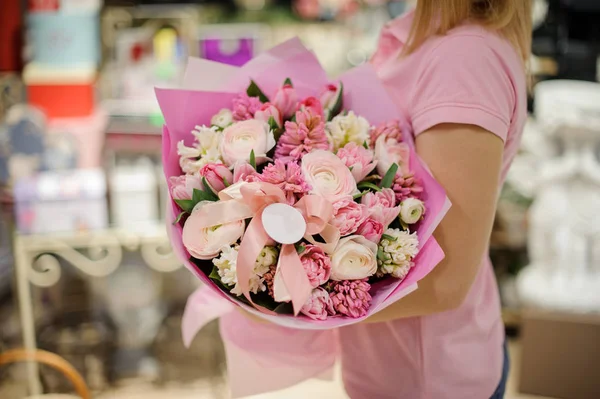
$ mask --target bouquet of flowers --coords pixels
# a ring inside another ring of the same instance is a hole
[[[200,90],[156,90],[165,119],[163,160],[172,202],[169,210],[171,243],[186,265],[223,297],[275,323],[302,328],[329,328],[354,323],[380,310],[415,289],[415,284],[444,257],[431,234],[449,207],[446,195],[414,153],[408,127],[400,123],[394,106],[368,65],[350,72],[332,85],[312,54],[294,40],[276,48],[239,69],[192,59],[188,68],[186,85]],[[223,76],[219,84],[200,77],[212,68]]]

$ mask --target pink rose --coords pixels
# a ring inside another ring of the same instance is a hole
[[[369,211],[367,207],[361,204],[356,203],[351,196],[349,196],[340,200],[333,204],[334,210],[334,217],[331,221],[331,224],[338,228],[342,237],[356,232],[361,224],[369,217]]]
[[[348,168],[336,155],[331,152],[323,150],[316,150],[303,156],[301,167],[306,181],[311,187],[310,193],[321,196],[334,203],[343,198],[348,196],[352,196],[358,192],[354,177]]]
[[[399,173],[403,175],[407,174],[409,171],[409,162],[410,150],[408,145],[392,138],[388,139],[384,136],[380,136],[375,143],[375,158],[378,162],[377,167],[377,171],[380,176],[384,176],[392,165],[395,163],[399,165]]]
[[[210,163],[203,166],[199,171],[199,175],[205,178],[207,182],[210,187],[214,192],[218,192],[224,189],[228,186],[232,184],[234,179],[232,173],[225,165],[218,163]]]
[[[237,183],[240,181],[248,181],[253,176],[258,175],[257,171],[247,162],[241,162],[243,163],[238,163],[234,165],[233,182]]]
[[[277,107],[270,103],[264,103],[258,111],[254,115],[255,119],[263,121],[268,123],[271,117],[276,121],[277,126],[282,127],[283,123],[282,115]]]
[[[363,236],[368,240],[378,244],[380,241],[384,231],[384,227],[382,223],[372,218],[368,218],[367,220],[360,225],[356,233]]]
[[[276,145],[273,133],[268,124],[262,121],[252,119],[233,124],[223,130],[223,137],[220,146],[220,151],[224,161],[227,166],[232,166],[240,162],[244,162],[249,160],[251,152],[254,151],[255,157],[257,164],[266,161],[266,154]]]
[[[365,148],[364,147],[353,142],[350,142],[338,151],[336,155],[340,158],[351,171],[357,183],[361,181],[373,171],[377,164],[378,163],[373,161],[373,155],[372,151]]]
[[[401,208],[400,206],[396,206],[396,195],[394,191],[387,188],[375,193],[371,192],[362,197],[361,203],[369,209],[371,213],[371,218],[381,223],[386,228],[397,218],[400,212]]]
[[[303,111],[308,109],[312,111],[314,115],[319,115],[324,121],[324,114],[322,105],[319,99],[315,97],[309,97],[301,101],[298,105],[298,111]]]
[[[298,100],[298,96],[296,91],[292,85],[287,84],[280,88],[277,92],[272,102],[282,114],[283,118],[287,119],[294,115],[295,110],[296,111]]]
[[[190,216],[186,221],[183,228],[182,240],[185,247],[192,257],[197,259],[208,260],[215,258],[221,251],[225,247],[233,245],[240,239],[244,232],[245,224],[244,220],[239,221],[206,228],[200,228],[202,216],[199,211],[201,207],[206,206],[207,202],[202,202],[195,207]]]
[[[305,250],[300,255],[301,261],[313,288],[315,288],[327,282],[329,279],[331,271],[331,262],[329,256],[320,247],[313,245],[306,245]]]
[[[326,320],[329,315],[334,315],[335,313],[332,300],[328,292],[322,288],[316,288],[312,293],[305,305],[301,308],[301,313],[314,320]]]
[[[193,195],[193,190],[195,189],[202,190],[202,184],[200,179],[197,174],[195,175],[190,175],[174,176],[169,179],[169,184],[172,198],[178,200],[191,200]]]

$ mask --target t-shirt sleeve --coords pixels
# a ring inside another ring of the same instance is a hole
[[[437,45],[425,58],[422,70],[411,94],[411,103],[410,112],[415,136],[439,124],[448,123],[471,124],[486,129],[506,141],[516,105],[516,95],[510,72],[499,55],[489,45],[483,36],[451,36],[443,39]]]

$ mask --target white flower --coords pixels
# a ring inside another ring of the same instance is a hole
[[[338,244],[331,257],[331,279],[335,281],[350,280],[357,280],[369,277],[376,273],[377,269],[377,245],[371,241],[360,235],[346,237],[341,239]]]
[[[200,152],[200,156],[204,158],[210,158],[212,163],[217,160],[221,160],[220,146],[223,139],[222,133],[218,131],[218,127],[214,126],[210,127],[202,126],[196,126],[192,133],[196,137],[197,147]]]
[[[326,123],[326,130],[332,142],[335,151],[336,150],[343,147],[350,142],[353,142],[359,145],[369,141],[369,133],[370,127],[369,123],[365,118],[358,116],[351,111],[346,115],[338,115],[330,122]]]
[[[378,262],[379,266],[378,275],[384,275],[389,274],[396,278],[403,279],[414,265],[413,260],[419,252],[418,246],[419,244],[416,233],[411,233],[397,229],[387,229],[382,237],[379,245]]]
[[[217,267],[219,275],[223,284],[229,286],[234,286],[231,290],[232,293],[236,295],[243,295],[237,281],[237,261],[239,246],[234,246],[232,247],[227,247],[223,249],[219,258],[213,259],[213,264]],[[262,277],[269,269],[270,264],[265,270],[262,262],[257,261],[254,270],[249,282],[249,291],[256,294],[260,291],[266,291],[266,286]],[[268,247],[267,246],[259,256],[259,260],[263,254]],[[265,254],[265,259],[269,256]]]
[[[189,158],[196,158],[200,157],[201,153],[199,148],[191,147],[187,147],[184,142],[183,140],[182,140],[177,143],[177,150],[178,154],[180,157]]]
[[[211,124],[212,126],[216,126],[223,129],[232,124],[233,122],[233,114],[231,110],[227,109],[222,109],[217,114],[213,116],[211,120]]]
[[[424,203],[420,200],[415,198],[408,198],[401,203],[401,207],[400,216],[402,221],[407,224],[412,224],[416,223],[420,220],[423,215],[425,211],[425,207]]]
[[[262,277],[265,273],[269,272],[271,266],[277,263],[279,253],[275,247],[267,246],[263,248],[263,249],[258,257],[257,257],[255,269],[254,270],[256,274]]]

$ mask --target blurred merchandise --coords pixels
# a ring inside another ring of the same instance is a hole
[[[529,248],[531,264],[522,271],[517,281],[520,296],[526,305],[572,312],[600,312],[600,248],[597,244],[600,233],[600,165],[596,153],[600,140],[600,84],[570,81],[549,81],[538,84],[536,88],[536,115],[540,128],[557,139],[560,151],[558,156],[544,160],[534,177],[536,195],[531,211],[529,235]]]
[[[262,48],[262,45],[265,38],[266,27],[260,25],[242,24],[221,24],[217,25],[204,25],[200,28],[198,37],[199,43],[199,55],[204,59],[236,66],[241,66],[256,56]]]
[[[76,157],[76,164],[69,167],[73,168],[97,168],[101,167],[106,128],[108,123],[108,115],[103,109],[96,109],[92,116],[81,118],[70,118],[54,119],[49,121],[47,132],[47,141],[51,142],[54,141],[60,145],[55,145],[50,147],[46,154],[48,160],[47,164],[51,164],[53,159],[55,164],[58,159],[62,159],[68,147],[72,147]],[[59,169],[56,165],[50,169],[52,170]]]
[[[0,215],[0,298],[3,298],[11,286],[13,274],[13,266],[14,260],[12,252],[12,244],[11,233],[12,235],[11,224],[9,218],[11,215],[6,213],[4,210],[6,204],[0,203],[1,212]]]
[[[0,124],[3,119],[10,108],[15,105],[24,101],[24,87],[19,75],[12,73],[0,73]]]
[[[149,158],[141,158],[131,162],[117,163],[110,172],[109,182],[111,195],[111,218],[113,225],[133,229],[137,226],[142,227],[158,220],[158,185],[155,168]]]
[[[600,398],[600,385],[598,378],[597,365],[600,361],[600,314],[576,316],[568,313],[529,311],[523,314],[521,338],[521,355],[519,383],[519,391],[526,394],[565,399],[593,399]]]
[[[96,70],[94,65],[90,64],[71,68],[55,67],[42,64],[32,64],[27,65],[24,70],[23,79],[27,89],[28,103],[39,108],[44,111],[48,118],[86,117],[92,114],[96,107],[94,83],[96,79]]]
[[[80,64],[93,65],[98,65],[100,61],[100,38],[99,13],[102,0],[57,0],[53,1],[41,0],[30,0],[29,5],[29,11],[27,19],[29,44],[31,53],[30,61],[49,66],[58,66],[72,68]]]
[[[2,0],[2,6],[0,14],[0,43],[3,43],[0,47],[0,72],[9,71],[17,71],[21,69],[22,63],[22,49],[23,35],[22,31],[23,11],[21,8],[22,0]],[[0,110],[0,119],[3,113]]]
[[[20,179],[16,181],[14,189],[16,218],[18,230],[23,234],[37,234],[92,230],[106,228],[108,224],[106,196],[106,183],[104,173],[101,169],[85,169],[62,172],[44,172],[34,177]]]

